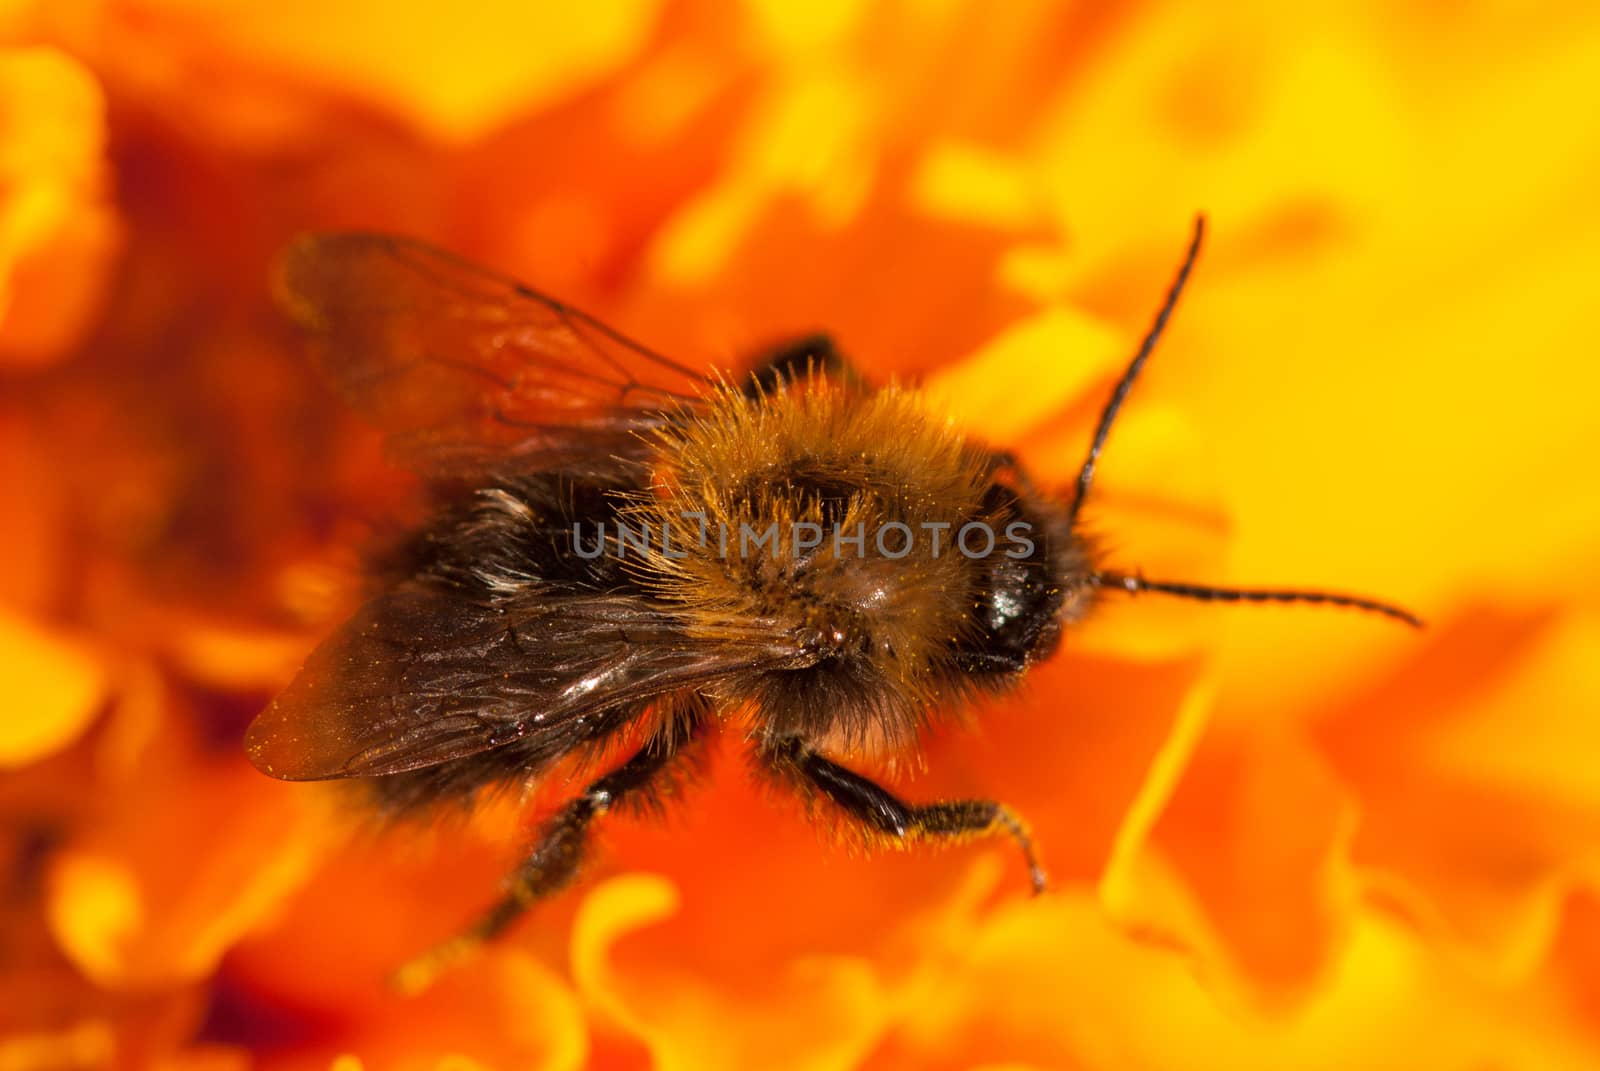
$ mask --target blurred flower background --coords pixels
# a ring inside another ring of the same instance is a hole
[[[410,1],[13,0],[0,15],[0,1068],[1371,1068],[1510,1069],[1600,1066],[1600,596],[1595,265],[1600,249],[1600,17],[1593,5],[1442,2],[1276,5],[648,0],[456,5]],[[348,606],[364,541],[414,505],[412,484],[317,380],[266,291],[271,256],[295,230],[355,226],[417,234],[523,277],[687,361],[725,367],[772,339],[824,327],[873,375],[916,381],[977,434],[1015,449],[1045,481],[1072,477],[1097,405],[1149,319],[1202,209],[1212,233],[1187,299],[1107,450],[1091,520],[1119,565],[1166,578],[1358,588],[1416,607],[1431,623],[1421,635],[1363,615],[1142,600],[1109,605],[1015,698],[932,740],[907,796],[996,795],[1031,818],[1056,888],[1035,900],[1009,844],[857,860],[749,783],[732,745],[666,822],[610,821],[587,881],[419,998],[386,990],[386,972],[454,929],[493,893],[533,819],[512,807],[375,837],[323,787],[271,782],[242,759],[242,729]]]

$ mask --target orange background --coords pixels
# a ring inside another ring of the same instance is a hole
[[[321,1068],[1576,1068],[1600,1066],[1600,592],[1595,265],[1600,249],[1600,19],[1592,5],[1465,3],[1283,5],[684,2],[489,3],[27,0],[0,5],[0,844],[0,1068],[113,1066]],[[915,381],[975,434],[1015,449],[1043,481],[1071,479],[1097,406],[1166,287],[1197,210],[1212,224],[1195,280],[1106,452],[1090,517],[1117,566],[1184,580],[1356,588],[1406,603],[1431,621],[1421,635],[1358,614],[1193,605],[1150,597],[1105,607],[1016,698],[933,740],[906,795],[995,794],[1031,819],[1056,888],[1034,900],[1010,845],[851,859],[745,781],[735,737],[667,823],[613,821],[587,881],[419,999],[387,993],[384,973],[457,926],[494,890],[530,820],[512,808],[374,838],[322,788],[270,782],[242,760],[242,728],[346,607],[363,538],[408,502],[409,484],[315,378],[266,294],[270,257],[295,230],[359,225],[420,235],[523,277],[687,361],[721,366],[784,334],[827,327],[871,374]]]

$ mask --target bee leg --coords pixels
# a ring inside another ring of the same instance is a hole
[[[1034,495],[1040,493],[1014,452],[1008,449],[992,450],[988,456],[990,476],[994,476],[1003,473],[1008,474],[1017,488],[1027,494]]]
[[[538,901],[560,892],[575,880],[587,843],[589,828],[594,819],[621,804],[647,799],[658,778],[683,759],[683,746],[689,743],[697,726],[692,720],[678,725],[651,740],[623,764],[595,780],[544,823],[534,847],[512,877],[507,893],[484,911],[468,929],[402,966],[391,979],[396,988],[411,995],[429,987],[443,972],[503,932]]]
[[[1047,881],[1025,824],[1011,809],[996,801],[977,799],[942,801],[919,805],[907,803],[873,781],[822,756],[800,739],[788,738],[764,749],[761,756],[769,767],[809,796],[825,798],[869,835],[893,845],[907,845],[920,841],[947,840],[951,841],[1001,833],[1011,836],[1023,852],[1034,894],[1044,892]]]
[[[859,376],[838,349],[833,339],[825,334],[814,334],[785,342],[765,352],[749,373],[745,392],[748,397],[757,398],[775,391],[783,385],[816,375],[845,380],[856,380]]]

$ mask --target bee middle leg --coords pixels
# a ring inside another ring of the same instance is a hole
[[[512,876],[507,892],[484,911],[468,929],[401,967],[392,980],[401,991],[414,994],[430,985],[442,972],[503,932],[534,904],[565,889],[575,879],[586,850],[592,821],[619,805],[635,803],[657,788],[661,777],[687,760],[684,754],[703,722],[687,719],[654,738],[620,766],[596,779],[545,822],[530,853]]]
[[[996,834],[1009,835],[1022,849],[1034,894],[1043,892],[1048,882],[1025,824],[1011,809],[996,801],[980,799],[952,800],[920,804],[905,802],[872,780],[824,757],[799,738],[787,738],[765,746],[758,754],[768,768],[809,796],[820,796],[836,806],[843,816],[876,839],[903,846],[916,841],[957,840]]]

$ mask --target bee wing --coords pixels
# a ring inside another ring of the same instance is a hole
[[[483,606],[443,592],[406,586],[373,599],[318,647],[290,686],[252,723],[246,738],[247,754],[260,771],[287,781],[393,774],[449,761],[520,741],[531,761],[558,756],[595,737],[596,720],[673,690],[708,685],[736,671],[785,664],[798,652],[752,628],[747,641],[724,636],[714,643],[696,643],[668,613],[638,599],[615,596],[551,596],[528,608],[505,610]]]
[[[290,315],[315,335],[322,367],[350,402],[391,436],[391,446],[402,461],[426,475],[468,479],[513,459],[546,471],[575,471],[616,456],[635,456],[644,448],[637,433],[659,426],[699,400],[705,377],[625,337],[593,318],[502,275],[415,240],[373,233],[305,234],[291,244],[278,265],[277,295]]]

